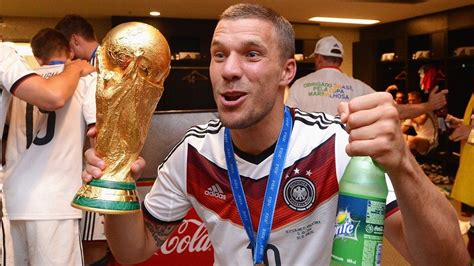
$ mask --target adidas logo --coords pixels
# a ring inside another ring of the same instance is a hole
[[[208,196],[212,196],[217,198],[219,199],[226,200],[226,196],[223,192],[219,185],[218,184],[214,184],[216,185],[213,185],[206,190],[205,189],[204,194]]]

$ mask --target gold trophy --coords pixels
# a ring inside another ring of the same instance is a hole
[[[170,71],[170,51],[167,41],[157,29],[147,24],[136,22],[129,22],[117,26],[108,32],[97,52],[98,64],[98,76],[96,97],[97,113],[97,133],[96,150],[106,163],[101,179],[95,179],[81,187],[72,201],[71,206],[81,209],[106,214],[122,214],[139,211],[140,207],[135,181],[131,175],[130,168],[132,163],[137,159],[146,139],[152,115],[163,92],[163,84]]]

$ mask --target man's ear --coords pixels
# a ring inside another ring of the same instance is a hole
[[[295,59],[292,58],[285,61],[284,66],[281,76],[280,81],[280,85],[287,87],[294,78],[296,74],[297,67]]]
[[[67,56],[69,60],[72,60],[73,59],[75,55],[74,56],[74,52],[72,48],[69,48],[68,55],[69,56]]]
[[[80,40],[79,35],[73,34],[71,36],[71,41],[70,43],[75,46],[78,46],[80,44]]]

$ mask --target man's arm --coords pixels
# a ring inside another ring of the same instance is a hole
[[[37,75],[31,75],[18,82],[13,93],[17,97],[46,111],[53,111],[62,107],[65,103],[73,94],[77,86],[80,77],[92,72],[96,69],[83,60],[77,60],[70,63],[66,64],[63,72],[53,77],[46,79]]]
[[[416,117],[429,112],[442,108],[447,103],[446,99],[446,95],[448,92],[448,90],[443,90],[438,93],[438,88],[434,88],[430,93],[428,101],[423,103],[415,104],[399,104],[395,106],[399,114],[399,119],[401,120]]]
[[[435,187],[421,169],[405,144],[400,129],[398,113],[394,106],[391,95],[384,92],[378,92],[353,99],[348,103],[341,103],[339,107],[342,122],[347,124],[349,131],[349,143],[345,149],[349,156],[370,156],[382,166],[390,177],[395,191],[400,212],[389,217],[386,221],[386,236],[403,255],[414,265],[469,265],[469,256],[461,236],[456,214],[454,209],[447,200]]]
[[[154,220],[145,218],[141,211],[136,213],[121,215],[105,215],[105,232],[109,246],[115,257],[119,262],[127,264],[140,262],[145,260],[157,251],[180,223],[161,223]],[[85,154],[86,166],[82,174],[82,178],[84,182],[88,182],[95,178],[100,178],[105,167],[105,163],[96,154],[95,149],[92,148],[87,150]],[[137,179],[141,176],[145,166],[145,162],[143,158],[139,157],[139,159],[132,164],[131,168],[134,178]],[[96,136],[95,127],[89,130],[87,134],[91,138]]]
[[[172,224],[158,223],[144,218],[141,212],[127,215],[105,215],[105,231],[109,246],[115,257],[120,263],[128,264],[142,262],[154,254],[161,246],[178,225],[179,224]]]

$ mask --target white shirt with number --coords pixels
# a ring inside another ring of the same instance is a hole
[[[81,78],[74,94],[66,103],[64,107],[52,112],[43,111],[15,97],[12,100],[7,146],[3,188],[5,197],[4,206],[6,210],[6,216],[11,220],[45,220],[82,218],[81,211],[70,206],[70,202],[82,184],[81,176],[83,152],[83,144],[85,140],[86,124],[95,123],[95,98],[96,74],[94,73]],[[35,72],[47,78],[60,73],[65,65],[53,65],[40,68]]]

